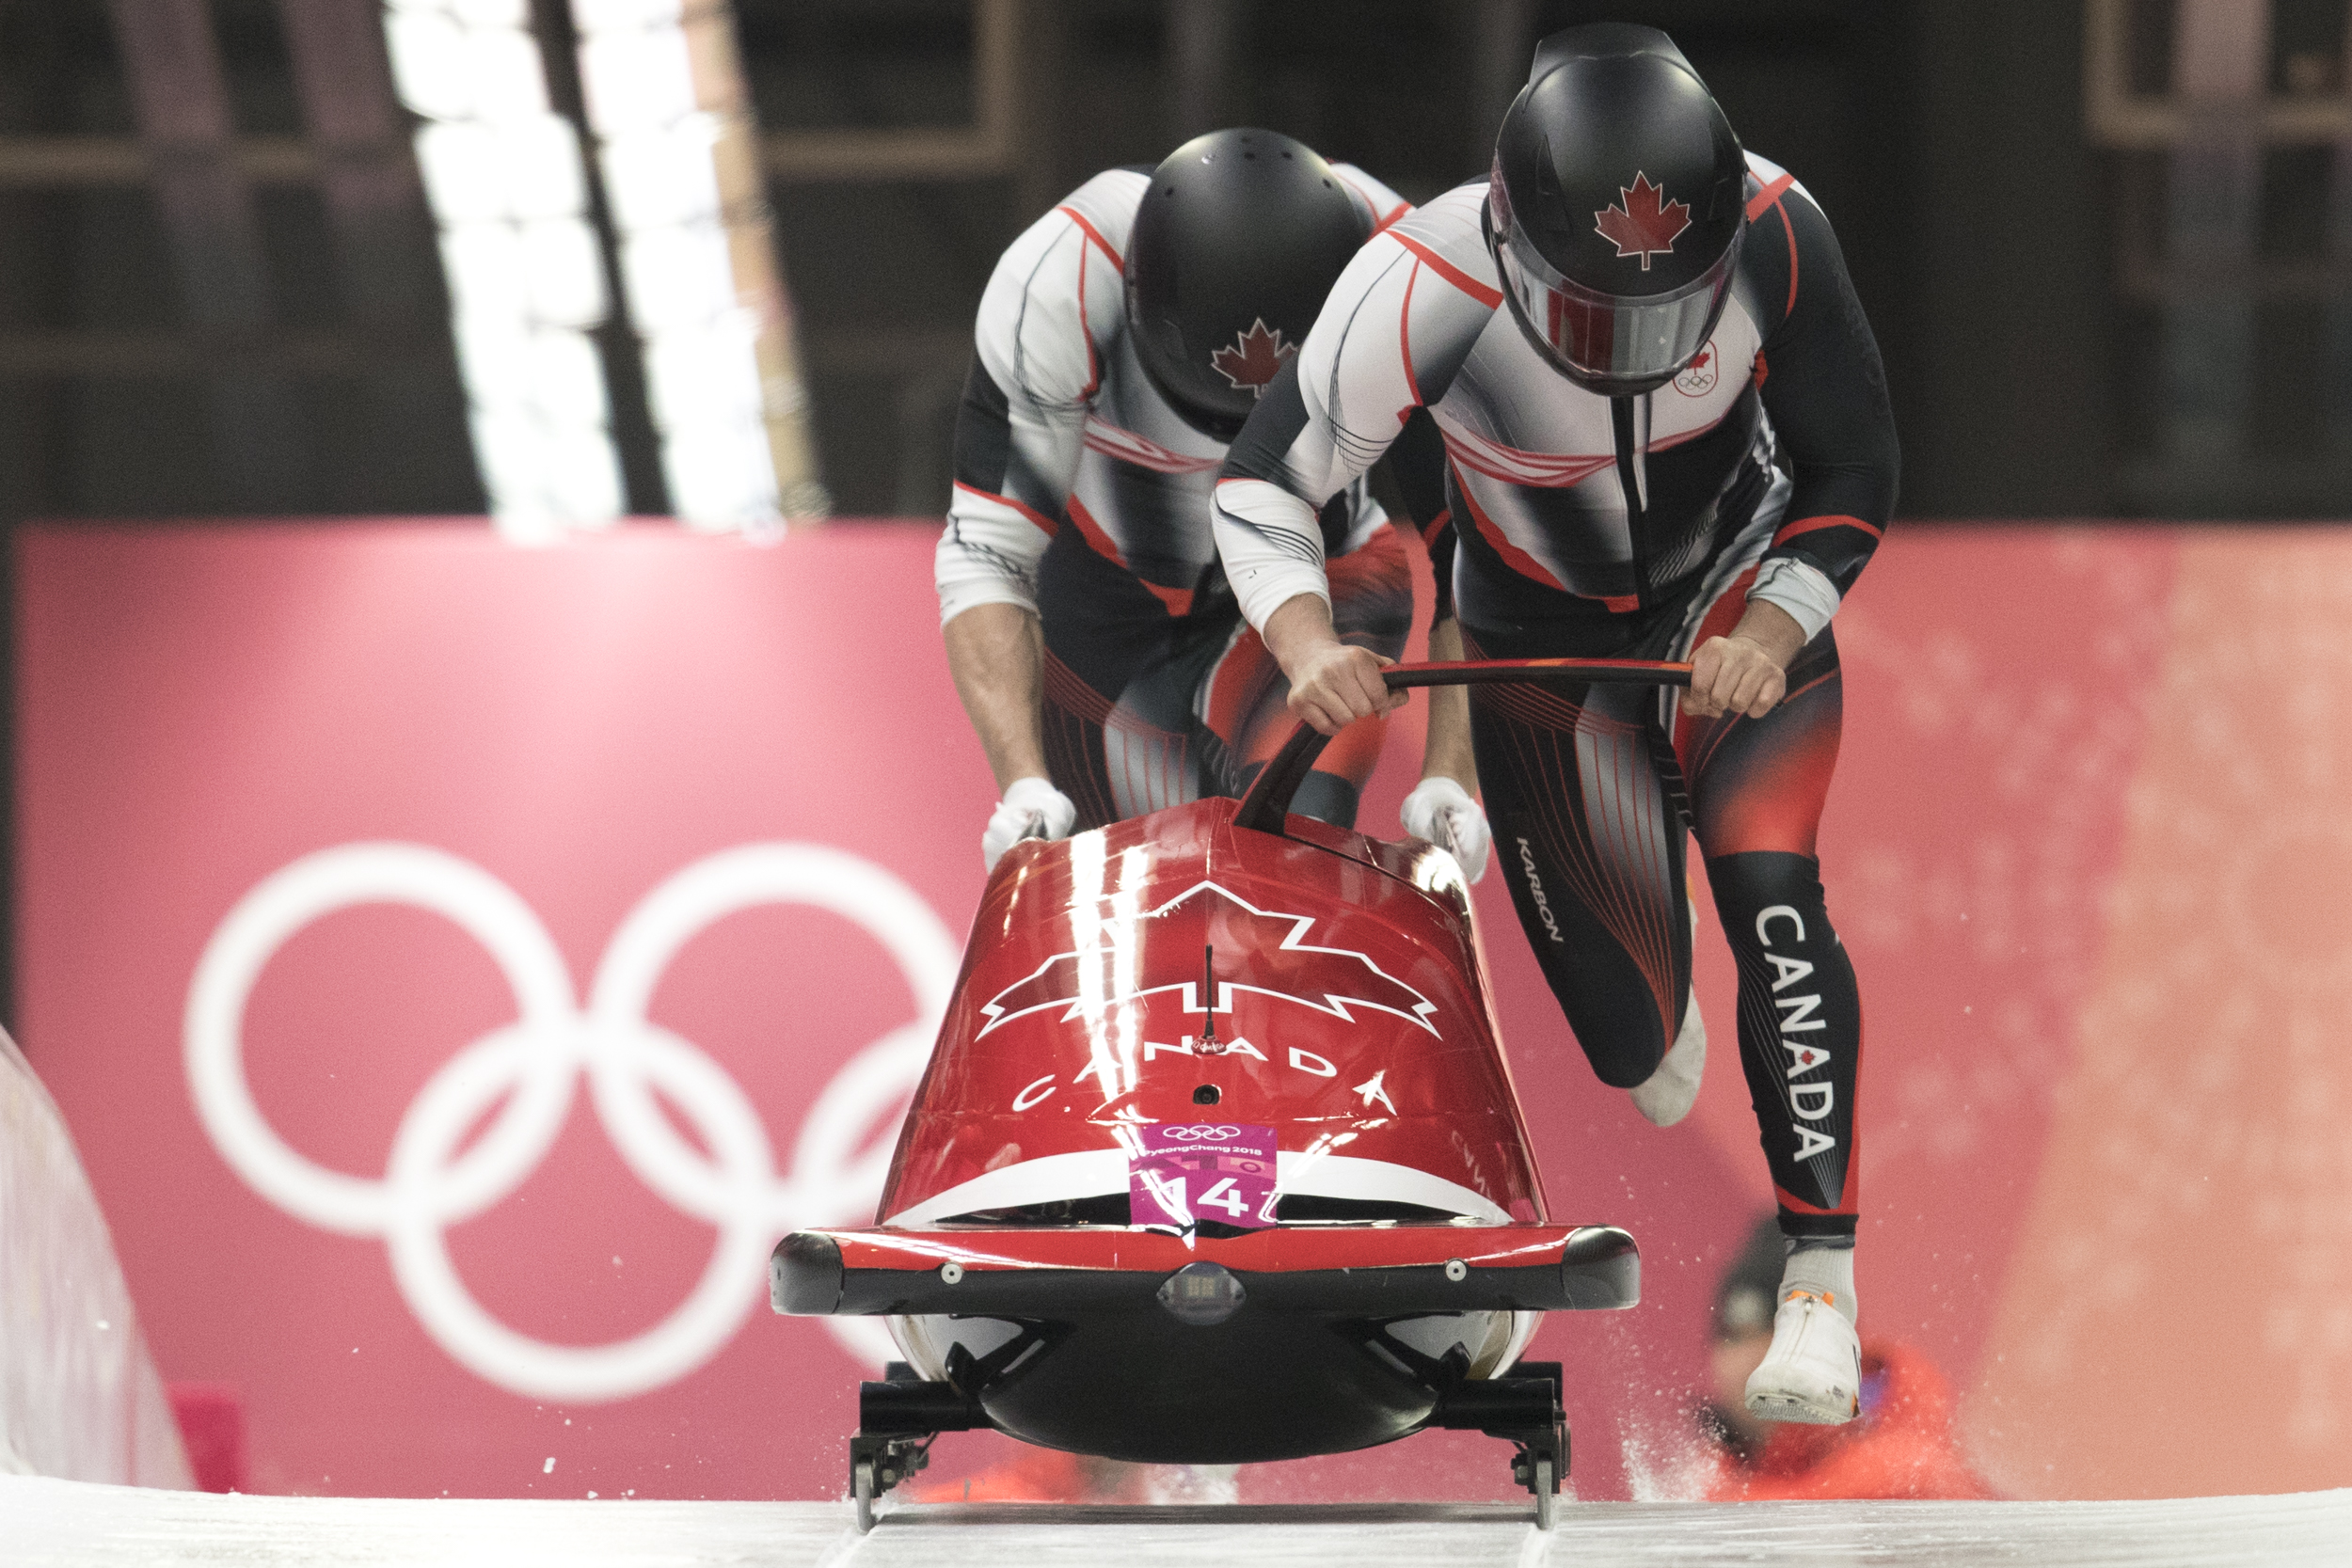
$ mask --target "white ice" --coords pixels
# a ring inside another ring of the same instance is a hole
[[[899,1507],[859,1538],[846,1504],[743,1502],[389,1500],[218,1496],[0,1475],[0,1559],[13,1568],[286,1568],[292,1565],[575,1568],[765,1564],[777,1568],[957,1568],[963,1564],[1050,1568],[1110,1562],[1125,1568],[1214,1562],[1265,1568],[1306,1563],[1587,1568],[1693,1563],[1853,1568],[1887,1565],[2173,1568],[2352,1563],[2352,1490],[2269,1497],[2122,1502],[1646,1504],[1563,1502],[1558,1528],[1547,1537],[1532,1529],[1527,1510],[1504,1505],[1327,1505],[1140,1508],[953,1505]]]

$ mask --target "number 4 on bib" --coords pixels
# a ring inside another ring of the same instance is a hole
[[[1238,1221],[1248,1212],[1249,1205],[1237,1190],[1235,1180],[1230,1176],[1220,1179],[1199,1197],[1196,1203],[1196,1209],[1220,1208]]]

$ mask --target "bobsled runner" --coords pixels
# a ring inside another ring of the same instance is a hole
[[[1545,1311],[1627,1308],[1639,1300],[1639,1251],[1623,1229],[1552,1222],[1497,1031],[1460,869],[1443,849],[1346,832],[1287,811],[1325,741],[1303,725],[1237,800],[1209,797],[1069,838],[1015,845],[988,880],[953,998],[897,1147],[875,1227],[796,1231],[771,1256],[771,1300],[779,1313],[882,1315],[906,1360],[862,1388],[850,1475],[861,1529],[871,1526],[874,1500],[921,1467],[935,1433],[993,1427],[1032,1444],[1132,1462],[1232,1465],[1357,1450],[1432,1428],[1478,1430],[1514,1444],[1513,1472],[1547,1528],[1569,1457],[1559,1365],[1519,1359]],[[1562,658],[1391,666],[1391,688],[1486,682],[1687,684],[1687,665]]]

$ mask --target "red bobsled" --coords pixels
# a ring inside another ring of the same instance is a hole
[[[1623,1229],[1552,1223],[1499,1039],[1459,868],[1442,849],[1382,841],[1286,813],[1324,738],[1302,727],[1240,800],[1208,798],[1060,841],[1018,844],[991,876],[936,1047],[901,1134],[874,1228],[794,1232],[774,1250],[771,1297],[779,1313],[884,1315],[907,1362],[863,1390],[850,1477],[864,1527],[875,1497],[918,1468],[935,1433],[993,1427],[1037,1445],[1131,1461],[1224,1465],[1361,1449],[1431,1427],[1479,1429],[1516,1444],[1514,1469],[1546,1525],[1568,1458],[1557,1365],[1518,1360],[1543,1311],[1628,1307],[1639,1299],[1639,1252]],[[1509,680],[1683,682],[1688,667],[1635,661],[1525,660],[1391,667],[1391,687]]]

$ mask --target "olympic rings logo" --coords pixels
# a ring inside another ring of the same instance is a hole
[[[1202,1125],[1160,1126],[1152,1130],[1155,1137],[1172,1142],[1199,1142],[1230,1140],[1240,1136],[1240,1127],[1231,1125]]]
[[[664,880],[626,915],[601,958],[583,1009],[562,955],[532,910],[506,885],[469,862],[436,848],[398,843],[359,843],[319,851],[287,865],[247,892],[218,927],[196,967],[184,1014],[184,1065],[199,1118],[222,1157],[256,1191],[288,1214],[332,1232],[384,1238],[399,1290],[421,1323],[455,1360],[486,1380],[523,1396],[576,1402],[621,1399],[658,1388],[696,1370],[729,1340],[763,1291],[766,1253],[780,1231],[870,1215],[892,1151],[889,1138],[860,1154],[858,1137],[912,1096],[954,982],[960,957],[948,931],[922,897],[881,866],[834,848],[805,844],[754,844],[712,854]],[[376,902],[412,906],[443,916],[483,943],[507,980],[519,1016],[455,1053],[437,1070],[402,1117],[381,1180],[356,1177],[317,1165],[285,1143],[260,1112],[244,1069],[242,1029],[247,1000],[273,955],[299,930],[333,911]],[[486,1212],[528,1180],[562,1132],[583,1074],[598,1118],[632,1173],[672,1206],[716,1227],[719,1239],[699,1282],[668,1318],[631,1338],[590,1348],[550,1344],[517,1333],[482,1308],[457,1274],[446,1245],[446,1227]],[[645,1016],[660,974],[688,941],[723,916],[763,904],[806,904],[850,919],[889,952],[914,991],[918,1016],[859,1051],[816,1098],[780,1180],[766,1130],[739,1084],[708,1055]],[[879,1323],[829,1319],[852,1348],[877,1363],[890,1353]],[[710,1154],[681,1138],[657,1101],[655,1089],[688,1118]],[[501,1099],[505,1104],[461,1155],[468,1132]]]

